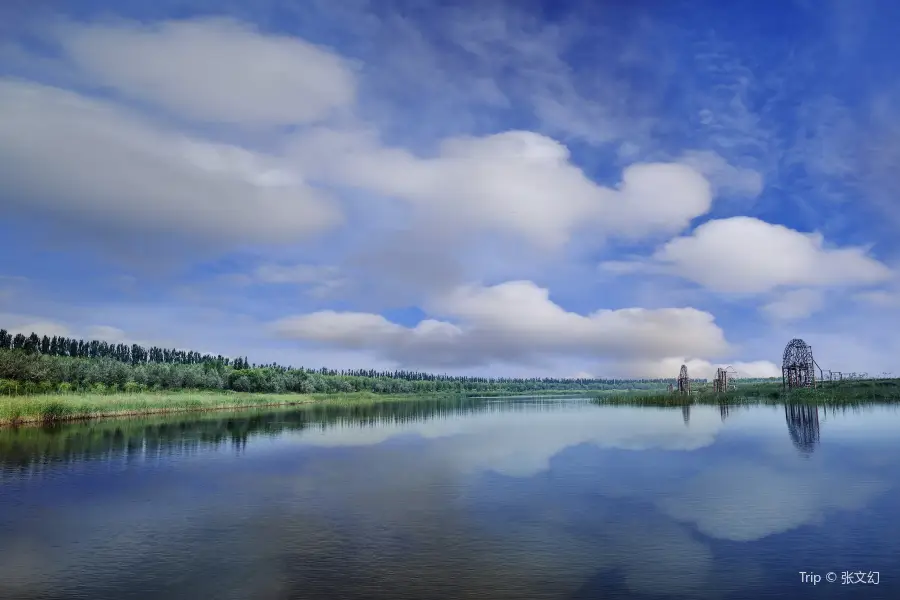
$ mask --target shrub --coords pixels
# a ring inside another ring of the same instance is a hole
[[[22,393],[18,382],[6,379],[0,379],[0,395],[14,396]]]
[[[65,417],[69,414],[69,408],[64,402],[58,401],[52,401],[43,406],[41,410],[41,416],[44,421],[54,421],[59,420]]]

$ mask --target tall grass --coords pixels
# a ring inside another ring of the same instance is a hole
[[[366,392],[341,394],[263,394],[228,392],[197,392],[182,392],[91,394],[55,394],[9,397],[0,397],[0,425],[14,425],[34,423],[46,423],[103,417],[194,411],[233,409],[266,406],[283,406],[318,402],[337,403],[371,403],[393,399],[393,397]]]

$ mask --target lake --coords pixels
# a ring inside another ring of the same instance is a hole
[[[0,430],[0,599],[392,599],[622,599],[900,598],[900,413],[891,405],[844,410],[793,406],[650,408],[599,406],[581,399],[521,400],[407,401],[373,405],[198,414]]]

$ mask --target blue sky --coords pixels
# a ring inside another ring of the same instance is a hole
[[[674,376],[683,361],[700,375],[728,363],[747,375],[775,375],[784,343],[798,335],[811,343],[823,369],[890,372],[900,347],[893,336],[900,307],[897,273],[900,223],[900,98],[894,2],[526,2],[197,2],[6,3],[0,14],[0,232],[7,250],[0,255],[0,315],[6,328],[174,346],[307,366],[409,368],[498,375]]]

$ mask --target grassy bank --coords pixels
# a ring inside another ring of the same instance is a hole
[[[784,390],[780,383],[768,383],[748,385],[738,385],[736,389],[717,394],[707,387],[698,389],[688,396],[670,392],[663,392],[647,394],[609,394],[597,395],[593,400],[599,404],[612,404],[658,406],[681,406],[686,403],[715,405],[722,404],[780,404],[787,403],[829,405],[852,405],[869,402],[893,402],[900,403],[900,379],[874,379],[835,383],[825,382],[814,388]]]
[[[376,394],[369,392],[358,392],[335,394],[262,394],[231,392],[162,392],[98,394],[57,394],[5,397],[0,397],[0,426],[49,423],[108,417],[143,415],[198,411],[206,411],[284,406],[318,403],[326,403],[330,405],[351,404],[369,404],[406,399],[418,399],[422,396]]]
[[[335,393],[250,393],[227,391],[190,391],[79,393],[60,393],[13,396],[0,396],[0,426],[59,422],[108,417],[146,415],[183,412],[286,406],[315,403],[350,404],[380,403],[399,400],[415,400],[425,398],[465,397],[480,398],[523,397],[586,397],[590,393],[565,390],[540,390],[528,393],[473,393],[469,394],[442,392],[411,394],[387,394],[364,391]]]

